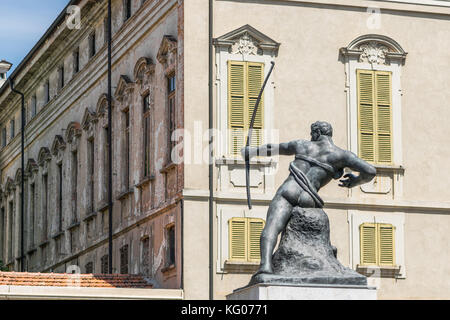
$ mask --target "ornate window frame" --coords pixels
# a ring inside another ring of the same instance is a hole
[[[357,69],[384,71],[392,72],[392,130],[393,148],[392,159],[393,165],[388,166],[374,165],[382,176],[360,187],[363,192],[383,194],[386,194],[392,191],[394,197],[401,197],[402,193],[402,185],[404,169],[402,165],[403,163],[402,148],[402,95],[401,78],[402,66],[404,65],[407,53],[396,41],[384,35],[372,34],[368,34],[356,38],[346,47],[341,48],[340,52],[343,57],[343,61],[345,65],[345,86],[347,105],[348,143],[348,149],[358,155],[358,116],[357,93]],[[391,176],[392,182],[390,182],[383,177]],[[395,182],[395,193],[392,186]]]

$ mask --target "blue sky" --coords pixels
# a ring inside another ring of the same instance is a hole
[[[68,0],[1,0],[0,37],[0,60],[4,59],[14,64],[8,76],[33,47],[68,3]]]

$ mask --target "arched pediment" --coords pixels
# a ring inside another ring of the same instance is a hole
[[[62,136],[58,135],[56,135],[52,144],[51,151],[51,152],[53,155],[57,155],[60,150],[64,150],[66,146],[66,144]]]
[[[177,49],[177,41],[175,37],[169,35],[165,35],[162,40],[159,50],[158,49],[157,59],[161,64],[165,64],[168,62],[168,58],[170,54],[172,54],[176,53]]]
[[[117,100],[122,101],[124,97],[129,89],[132,89],[132,81],[125,75],[121,75],[118,82],[116,90],[114,94]]]
[[[99,97],[96,108],[96,112],[97,116],[101,117],[102,116],[107,115],[108,109],[108,95],[104,93]]]
[[[16,186],[20,185],[20,184],[22,180],[22,172],[21,168],[19,168],[16,170],[15,179],[14,177],[14,182]]]
[[[80,123],[76,122],[70,122],[66,130],[65,135],[65,139],[68,143],[72,143],[74,137],[79,137],[81,134],[81,127]]]
[[[253,55],[272,54],[277,55],[280,44],[261,32],[247,24],[224,35],[213,40],[214,46],[227,48],[230,53],[234,54]]]
[[[42,147],[39,152],[38,157],[38,163],[40,166],[44,165],[45,162],[50,160],[51,159],[51,155],[50,150],[46,147]]]
[[[405,60],[407,53],[396,41],[387,36],[374,34],[367,34],[359,37],[355,39],[346,47],[339,49],[344,56],[351,57],[356,57],[359,62],[366,62],[372,64],[382,64],[389,65],[391,62],[396,60],[402,62]]]
[[[134,68],[134,73],[133,73],[135,81],[142,81],[146,73],[153,73],[155,69],[155,66],[152,60],[152,59],[145,57],[141,57],[137,62]]]

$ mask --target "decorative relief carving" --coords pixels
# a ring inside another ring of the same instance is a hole
[[[231,52],[232,54],[253,55],[262,54],[261,50],[258,49],[257,43],[254,38],[251,37],[248,32],[245,32],[231,47]]]
[[[389,53],[389,48],[381,44],[374,41],[370,41],[372,42],[365,43],[359,46],[359,48],[362,52],[359,58],[359,62],[367,62],[371,64],[382,64],[386,65],[387,63],[386,55]]]

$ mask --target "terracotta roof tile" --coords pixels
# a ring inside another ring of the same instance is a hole
[[[0,286],[4,285],[19,286],[46,286],[69,287],[81,287],[126,288],[152,288],[152,285],[143,276],[135,275],[103,274],[67,274],[45,273],[30,273],[8,272],[0,272]]]

